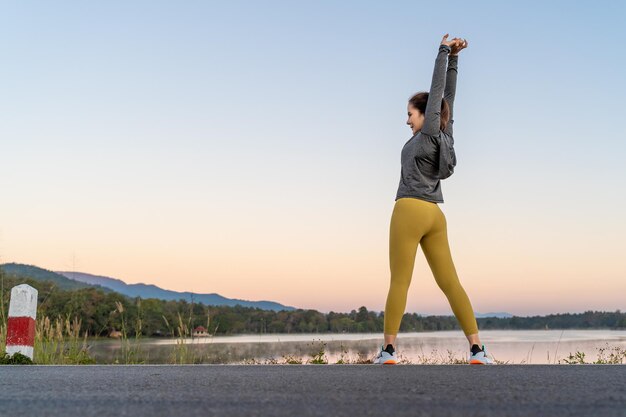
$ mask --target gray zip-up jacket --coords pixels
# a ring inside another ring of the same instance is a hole
[[[453,128],[453,105],[456,87],[458,56],[447,56],[451,49],[448,45],[440,45],[435,64],[429,96],[425,111],[423,127],[404,145],[401,154],[401,175],[396,200],[404,197],[417,198],[436,203],[444,203],[441,187],[441,180],[447,178],[452,175],[457,162],[454,149]],[[445,131],[440,130],[440,118],[442,97],[445,88],[445,98],[449,105],[450,115]],[[446,60],[448,64],[446,71]]]

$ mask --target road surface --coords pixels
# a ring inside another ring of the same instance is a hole
[[[390,417],[407,416],[582,416],[586,417],[626,416],[626,365],[503,365],[481,366],[459,365],[309,365],[196,365],[176,366],[166,365],[0,366],[0,416],[7,416],[175,416],[287,416],[291,417],[310,416]]]

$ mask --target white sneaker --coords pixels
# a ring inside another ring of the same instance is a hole
[[[480,351],[475,354],[470,353],[469,362],[469,364],[485,365],[489,365],[494,364],[494,363],[493,359],[487,356],[487,353],[484,344],[482,346],[482,351]]]
[[[374,359],[372,363],[375,364],[380,364],[393,365],[397,364],[397,358],[395,350],[391,354],[385,350],[383,349],[385,349],[384,345],[381,345],[381,347],[377,355]]]

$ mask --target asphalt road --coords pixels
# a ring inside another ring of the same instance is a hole
[[[0,366],[0,416],[180,416],[325,416],[375,416],[379,417],[416,416],[595,416],[626,416],[626,365],[503,365],[481,366],[459,365],[200,365],[174,366],[162,365],[142,366],[97,365],[93,366]]]

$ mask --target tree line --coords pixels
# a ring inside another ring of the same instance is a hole
[[[312,309],[305,309],[273,311],[241,306],[209,306],[198,303],[190,303],[184,300],[172,301],[153,299],[131,298],[116,292],[106,292],[96,288],[85,288],[73,290],[61,290],[51,281],[39,281],[12,274],[0,274],[1,285],[0,308],[0,325],[6,325],[11,287],[25,282],[38,290],[38,317],[80,319],[82,333],[91,336],[108,336],[112,331],[124,328],[129,335],[156,336],[179,336],[199,326],[205,327],[209,334],[220,335],[276,333],[340,333],[383,332],[384,312],[368,311],[365,305],[348,313],[332,311],[326,314]],[[588,311],[581,313],[554,314],[545,316],[498,318],[476,318],[480,329],[626,329],[626,314],[618,310],[614,312]],[[455,316],[424,316],[414,313],[406,313],[402,319],[400,332],[448,330],[461,330]]]

